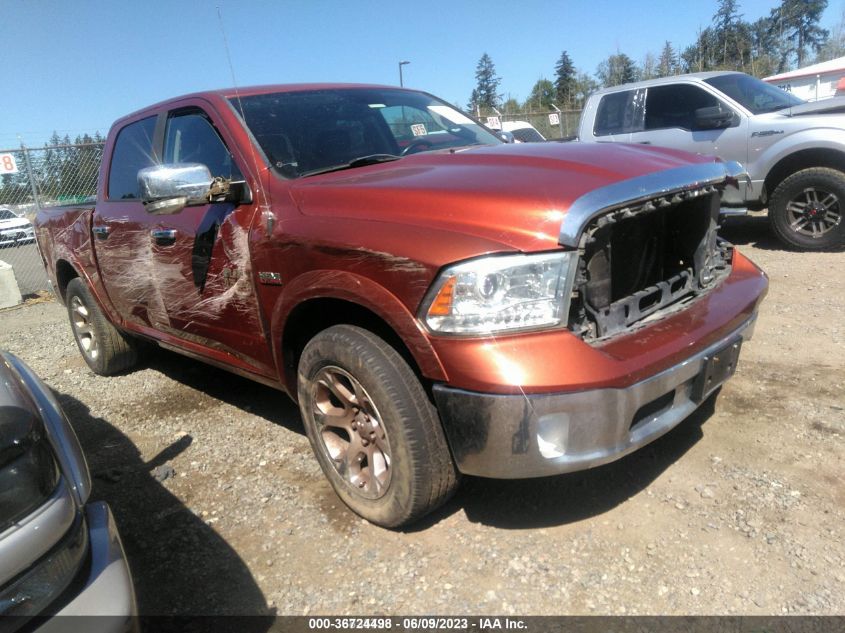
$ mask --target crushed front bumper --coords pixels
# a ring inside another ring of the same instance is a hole
[[[466,474],[495,478],[524,478],[550,475],[586,469],[616,460],[665,434],[689,415],[734,371],[736,356],[729,371],[710,373],[714,357],[738,351],[737,345],[751,338],[756,318],[756,312],[738,328],[712,345],[677,364],[625,388],[605,388],[566,393],[500,395],[472,392],[441,385],[434,386],[435,401],[459,470]]]

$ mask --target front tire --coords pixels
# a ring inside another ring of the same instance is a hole
[[[126,370],[135,365],[137,358],[136,348],[133,340],[113,326],[103,314],[86,284],[79,278],[74,278],[68,284],[66,294],[66,302],[72,330],[79,349],[85,361],[93,372],[100,375],[112,375]]]
[[[818,251],[841,248],[845,242],[845,173],[829,168],[809,168],[795,173],[783,180],[776,188],[771,197],[769,208],[770,225],[778,238],[789,247],[800,250]]]
[[[298,365],[298,398],[305,429],[320,466],[337,494],[352,510],[372,523],[391,528],[409,524],[444,503],[457,487],[458,475],[435,409],[418,379],[405,361],[391,346],[369,331],[349,325],[337,325],[320,332],[305,347]]]

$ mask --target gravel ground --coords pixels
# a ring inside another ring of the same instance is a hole
[[[0,312],[0,346],[20,355],[56,391],[84,445],[95,480],[94,498],[108,500],[122,533],[143,614],[492,614],[845,614],[845,503],[843,435],[845,431],[845,275],[840,274],[845,253],[785,253],[770,237],[763,218],[735,219],[724,232],[769,273],[772,285],[753,340],[743,348],[738,374],[703,408],[662,439],[616,463],[582,473],[537,480],[501,481],[467,478],[454,501],[410,530],[393,532],[374,527],[347,511],[333,494],[311,454],[296,408],[281,393],[164,351],[156,351],[134,372],[111,379],[93,376],[76,351],[63,307],[52,301]]]

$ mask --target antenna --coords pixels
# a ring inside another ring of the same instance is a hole
[[[226,33],[222,17],[222,12],[219,4],[216,8],[219,26],[223,40],[224,48],[229,67],[236,99],[238,104],[238,110],[245,126],[247,122],[232,62]],[[252,160],[255,173],[258,192],[261,198],[260,206],[265,210],[269,210],[269,202],[262,181],[262,175],[256,155],[254,145],[250,143],[249,153]],[[246,130],[249,132],[248,125]]]

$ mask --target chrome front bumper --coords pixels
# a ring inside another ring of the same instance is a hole
[[[551,475],[587,469],[616,460],[665,434],[693,412],[721,383],[708,384],[699,395],[694,393],[708,359],[734,341],[751,339],[756,318],[756,313],[739,328],[716,343],[680,363],[649,378],[625,388],[599,389],[568,393],[513,395],[497,395],[471,392],[440,385],[434,387],[435,400],[451,448],[459,470],[465,474],[496,478],[524,478]]]

